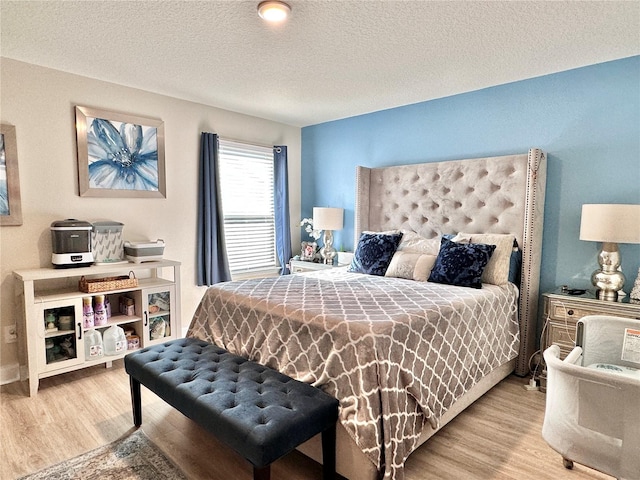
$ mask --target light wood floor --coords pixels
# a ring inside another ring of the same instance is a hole
[[[70,458],[115,440],[132,431],[132,424],[128,380],[120,360],[110,369],[96,367],[42,380],[36,398],[28,398],[26,383],[14,383],[0,388],[0,479],[12,479]],[[406,480],[420,480],[557,479],[580,480],[613,478],[579,465],[570,471],[563,468],[561,458],[546,445],[540,434],[544,411],[545,395],[539,392],[527,392],[522,387],[524,380],[514,376],[504,381],[470,407],[434,437],[412,454],[406,465]],[[143,430],[190,478],[213,480],[249,480],[253,477],[249,464],[143,387]],[[312,480],[321,478],[321,467],[298,452],[293,452],[272,465],[272,480]]]

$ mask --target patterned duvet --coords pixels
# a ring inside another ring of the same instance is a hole
[[[230,351],[269,366],[297,379],[318,386],[341,401],[340,420],[355,442],[384,474],[385,479],[402,479],[404,461],[415,446],[423,427],[435,426],[444,412],[480,379],[500,365],[517,356],[519,344],[517,313],[517,288],[511,284],[502,286],[484,285],[482,289],[476,289],[351,273],[342,268],[273,278],[221,283],[208,289],[195,313],[187,334],[212,342]]]

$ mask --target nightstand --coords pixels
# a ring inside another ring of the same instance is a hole
[[[588,291],[581,295],[570,295],[559,288],[556,292],[543,294],[544,306],[544,319],[546,323],[546,328],[541,339],[541,353],[552,344],[559,345],[562,359],[574,348],[576,339],[576,325],[578,320],[587,315],[606,315],[629,318],[640,319],[640,304],[630,303],[628,294],[622,301],[615,302],[605,301],[597,299],[594,294]],[[546,370],[542,371],[540,378],[540,390],[544,392],[546,388]]]
[[[293,274],[298,273],[307,272],[326,269],[333,268],[334,265],[298,260],[291,259],[289,263],[290,272]]]

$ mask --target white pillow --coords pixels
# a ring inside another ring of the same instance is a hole
[[[400,251],[395,252],[384,276],[391,277],[401,278],[418,281],[426,281],[429,277],[436,260],[437,256],[433,255]]]
[[[515,236],[511,234],[471,234],[460,232],[452,240],[459,243],[477,243],[495,245],[496,248],[487,265],[481,277],[482,282],[497,285],[503,285],[508,283],[509,275],[511,253],[512,253]]]
[[[428,239],[414,232],[410,231],[402,230],[403,236],[397,250],[399,251],[406,252],[434,255],[438,254],[440,246],[440,237]]]

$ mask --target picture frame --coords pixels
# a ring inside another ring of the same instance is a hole
[[[22,217],[19,174],[18,164],[16,130],[14,125],[0,124],[0,226],[18,226],[23,224]]]
[[[145,198],[166,198],[165,154],[164,143],[164,121],[156,119],[80,106],[75,106],[79,188],[79,195],[85,197],[122,197]]]
[[[316,257],[318,249],[317,243],[313,242],[303,241],[301,244],[301,250],[300,259],[304,261],[313,262]]]

